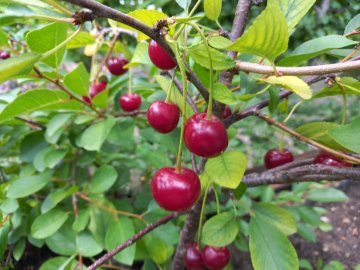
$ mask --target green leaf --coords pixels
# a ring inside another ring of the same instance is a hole
[[[247,160],[246,156],[242,153],[233,151],[234,152],[226,152],[219,156],[214,158],[209,159],[206,163],[205,167],[205,171],[208,176],[210,176],[211,180],[220,186],[232,189],[236,189],[240,183],[244,174],[247,164]]]
[[[73,100],[65,93],[61,91],[54,90],[40,89],[36,89],[32,90],[29,90],[22,94],[17,97],[14,101],[7,105],[4,109],[0,114],[0,122],[4,121],[22,114],[30,113],[35,111],[54,110],[81,110],[81,104],[78,102]]]
[[[93,193],[102,193],[106,191],[115,183],[118,176],[117,171],[112,166],[108,165],[103,165],[102,167],[98,168],[92,178],[91,191]]]
[[[44,53],[54,48],[62,42],[67,39],[67,35],[68,23],[54,22],[38,29],[30,31],[26,36],[27,43],[32,52],[40,53]],[[65,48],[63,47],[58,50],[53,54],[41,60],[52,67],[58,67],[62,60],[63,56],[65,52]]]
[[[314,4],[317,0],[269,0],[267,5],[274,5],[279,7],[286,18],[286,19],[288,26],[289,32],[293,29]]]
[[[79,63],[71,72],[67,73],[65,77],[64,78],[64,82],[65,86],[71,90],[74,93],[80,96],[88,96],[89,92],[90,82],[90,76],[86,68],[83,63]]]
[[[300,269],[313,270],[311,263],[306,259],[300,259],[299,262]]]
[[[283,76],[279,77],[273,76],[271,76],[260,80],[267,83],[275,85],[279,85],[293,92],[299,96],[304,99],[311,99],[312,95],[312,93],[311,89],[307,83],[306,83],[301,79],[295,76]]]
[[[205,45],[201,43],[190,47],[188,48],[187,52],[194,61],[203,67],[210,69],[210,62],[208,52]],[[215,49],[211,48],[210,47],[211,61],[212,59],[213,70],[224,70],[233,68],[235,65],[235,61],[231,58],[225,54]]]
[[[344,147],[354,152],[359,153],[360,153],[360,143],[359,145],[360,137],[360,117],[358,117],[350,123],[350,124],[338,127],[329,131],[329,135],[339,144]]]
[[[125,67],[129,68],[130,67],[134,67],[140,65],[148,65],[152,64],[151,60],[150,60],[148,52],[148,48],[149,44],[146,42],[139,42],[136,47],[132,58],[130,62]]]
[[[93,125],[87,128],[81,136],[79,141],[77,143],[79,147],[82,147],[89,151],[99,151],[102,145],[106,139],[110,132],[116,121],[116,119],[110,116],[104,120]]]
[[[54,144],[58,141],[64,130],[67,126],[71,120],[73,115],[72,113],[61,113],[57,114],[52,118],[51,118],[47,124],[45,135],[46,140],[50,143]]]
[[[274,226],[285,235],[290,235],[296,233],[296,225],[295,221],[290,213],[283,209],[272,204],[266,203],[256,203],[253,208],[255,212],[256,217],[258,220],[262,220],[266,223],[272,224]]]
[[[108,251],[113,249],[130,238],[135,234],[135,231],[133,223],[129,218],[123,217],[119,219],[113,219],[110,223],[109,227],[108,227],[105,239],[105,246]],[[131,266],[135,258],[136,246],[135,244],[125,249],[113,257],[118,261],[124,264]]]
[[[344,202],[348,200],[348,196],[343,192],[337,189],[333,188],[319,188],[321,189],[316,189],[310,190],[307,196],[307,199],[311,201],[321,202],[325,203],[334,202]]]
[[[10,227],[10,222],[6,222],[8,223],[4,223],[2,227],[0,227],[0,260],[3,261],[4,256],[6,249],[7,251],[8,243],[8,239]]]
[[[301,64],[301,61],[307,60],[313,58],[317,56],[325,53],[334,49],[341,48],[357,44],[357,42],[351,40],[344,37],[340,35],[327,35],[329,36],[324,36],[310,40],[302,44],[298,47],[291,53],[286,56],[285,58],[278,62],[278,65],[283,66],[292,66]]]
[[[77,263],[75,262],[73,258],[61,257],[56,257],[48,259],[46,262],[43,263],[39,269],[40,270],[63,270],[76,269],[76,267]],[[67,264],[70,263],[71,267],[69,268],[61,268],[65,265]],[[70,261],[69,263],[69,259],[71,259]]]
[[[208,245],[220,247],[222,246],[226,246],[232,243],[235,239],[239,231],[239,228],[237,223],[233,212],[224,212],[214,216],[205,222],[202,233],[202,237],[201,240],[203,244]]]
[[[301,205],[303,206],[299,206],[295,207],[295,209],[299,214],[302,220],[306,223],[311,225],[315,227],[318,227],[320,224],[321,223],[320,216],[312,207],[305,205]]]
[[[72,39],[67,43],[66,48],[69,49],[74,49],[84,47],[88,45],[93,44],[96,42],[96,38],[89,33],[87,32],[81,31],[83,32],[80,32]]]
[[[85,229],[89,222],[90,217],[90,213],[89,209],[84,209],[86,210],[80,210],[79,213],[78,217],[76,217],[74,222],[72,226],[72,228],[74,231],[79,232],[83,231]]]
[[[60,229],[48,238],[46,239],[46,243],[49,248],[55,253],[60,255],[69,256],[73,255],[77,252],[76,245],[76,232],[72,230],[70,222],[66,222]]]
[[[223,49],[231,45],[232,43],[232,41],[222,36],[210,36],[208,40],[209,45],[214,48],[219,49]]]
[[[178,5],[184,10],[187,10],[189,7],[191,3],[191,0],[175,0]]]
[[[240,183],[238,187],[234,190],[234,195],[237,200],[240,200],[245,193],[247,189],[247,188],[246,184],[242,183]]]
[[[13,249],[12,254],[15,260],[18,261],[19,261],[23,254],[25,250],[25,247],[26,243],[25,238],[22,238],[18,241],[17,241]]]
[[[170,259],[173,252],[174,251],[173,246],[168,245],[165,241],[158,237],[150,235],[148,235],[144,238],[145,242],[148,254],[149,254],[152,260],[159,264],[165,263],[168,259]]]
[[[91,233],[87,231],[84,231],[77,234],[76,239],[76,244],[78,253],[83,256],[88,257],[92,257],[98,254],[102,251],[102,246],[98,243],[97,242],[91,234]]]
[[[32,176],[27,176],[21,177],[10,184],[10,185],[7,192],[7,197],[10,198],[20,198],[25,197],[38,191],[41,189],[50,181],[51,175],[48,171],[44,173]]]
[[[297,226],[298,231],[299,235],[305,239],[306,240],[310,242],[315,243],[316,241],[316,235],[314,231],[311,227],[307,225],[302,223],[298,223]]]
[[[360,14],[357,14],[356,16],[352,18],[346,26],[344,31],[344,35],[346,35],[352,32],[352,31],[357,29],[360,28]]]
[[[68,189],[58,189],[48,194],[44,201],[42,202],[41,207],[41,213],[45,213],[57,206],[61,201],[75,193],[78,189],[78,187],[77,186],[73,186]]]
[[[360,82],[354,78],[350,77],[340,77],[342,78],[337,78],[337,83],[334,83],[331,87],[327,86],[326,86],[315,94],[313,98],[319,98],[338,95],[342,95],[343,91],[342,90],[339,86],[339,84],[345,89],[346,93],[346,95],[360,95]]]
[[[262,270],[299,269],[299,265],[296,252],[290,241],[275,227],[271,224],[264,223],[263,219],[258,219],[256,216],[251,218],[249,226],[250,240],[249,244],[252,263],[255,270]]]
[[[26,74],[27,73],[32,69],[34,64],[40,59],[41,55],[32,53],[30,54],[24,54],[17,56],[12,57],[7,59],[0,62],[0,83],[1,83],[18,75]]]
[[[204,10],[206,17],[210,19],[210,20],[217,21],[220,15],[222,6],[222,0],[204,0]]]
[[[57,231],[58,231],[68,218],[69,217],[69,213],[67,213],[59,209],[53,209],[48,212],[37,217],[34,221],[31,227],[31,233],[32,237],[39,239],[44,239],[52,235]]]
[[[236,97],[231,90],[227,88],[224,84],[219,83],[215,83],[214,86],[213,91],[214,99],[222,103],[227,104],[234,104],[238,103]]]
[[[1,209],[2,214],[9,214],[15,212],[19,207],[19,205],[18,200],[10,198],[7,198],[2,202],[0,206],[0,211]]]
[[[227,47],[228,50],[232,50],[244,53],[252,54],[267,58],[271,61],[274,61],[276,57],[285,52],[288,46],[288,38],[289,40],[287,21],[278,6],[270,5],[257,17],[250,28],[245,33],[245,34],[235,41],[231,46]]]
[[[323,270],[345,270],[345,268],[343,264],[341,262],[333,260],[334,261],[332,261],[323,268]]]

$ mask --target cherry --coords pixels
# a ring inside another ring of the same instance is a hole
[[[224,119],[228,117],[232,114],[232,111],[230,107],[226,105],[223,112],[222,117]],[[207,107],[204,112],[206,113],[207,111]]]
[[[187,168],[182,168],[181,172],[177,172],[175,168],[165,167],[158,170],[155,174],[152,179],[151,185],[151,189],[153,197],[158,204],[163,208],[170,211],[183,211],[188,209],[195,203],[199,196],[201,187],[199,178],[197,174],[192,170]]]
[[[339,159],[333,155],[329,153],[325,152],[321,152],[314,158],[313,163],[316,164],[320,164],[329,166],[342,167],[351,167],[354,166],[350,163],[343,161]]]
[[[282,150],[278,149],[271,149],[273,150],[269,150],[265,155],[264,160],[266,168],[269,169],[274,168],[293,161],[294,159],[293,155],[289,150],[285,149]]]
[[[165,101],[156,101],[152,103],[147,111],[147,118],[151,126],[156,130],[161,133],[168,133],[175,129],[178,123],[180,117],[180,113],[179,109],[177,105],[172,103],[168,103]]]
[[[90,87],[89,95],[91,99],[95,97],[96,95],[105,90],[107,86],[107,82],[103,81],[100,81],[100,82],[92,84]]]
[[[88,96],[82,96],[82,99],[85,103],[90,104],[92,103],[91,98]]]
[[[139,95],[135,93],[124,93],[119,99],[119,103],[121,107],[124,111],[131,112],[137,110],[140,106],[142,102],[141,99],[140,95]]]
[[[205,246],[202,251],[201,255],[204,263],[206,267],[212,270],[219,270],[223,268],[229,263],[231,255],[229,249],[226,247],[219,247]]]
[[[201,270],[204,268],[204,264],[202,259],[201,256],[201,251],[197,243],[190,243],[187,248],[184,255],[184,262],[186,266],[189,270]]]
[[[3,59],[4,60],[9,58],[10,56],[10,54],[6,51],[0,51],[0,59]]]
[[[123,67],[130,62],[128,62],[128,60],[121,56],[118,57],[113,57],[108,60],[107,67],[111,74],[116,75],[121,75],[127,72],[128,69]]]
[[[151,40],[148,48],[148,52],[150,59],[154,65],[163,70],[168,70],[172,69],[177,65],[176,63],[169,55],[158,43],[153,40]]]
[[[196,113],[187,120],[185,124],[184,131],[184,140],[185,144],[190,151],[195,154],[202,157],[214,157],[219,155],[227,148],[228,144],[228,138],[225,127],[218,117],[212,115],[210,119],[206,119],[206,113]]]

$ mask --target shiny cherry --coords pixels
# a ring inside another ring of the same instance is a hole
[[[153,40],[151,40],[148,48],[148,52],[150,59],[154,65],[163,70],[168,70],[172,69],[177,65],[176,63],[169,55],[158,43]]]
[[[129,70],[126,68],[124,68],[125,65],[129,63],[128,60],[121,56],[117,57],[113,57],[108,60],[107,67],[111,74],[116,75],[121,75],[127,72]]]
[[[197,243],[190,243],[186,249],[184,256],[184,262],[187,269],[192,270],[200,270],[204,269],[204,265],[203,261],[201,257],[201,251]]]
[[[4,60],[9,58],[10,56],[10,54],[6,51],[0,51],[0,59],[3,59]]]
[[[170,103],[163,101],[156,101],[152,103],[147,111],[147,118],[151,126],[156,130],[161,133],[168,133],[175,129],[178,123],[180,116],[180,112],[179,108],[176,104]]]
[[[201,187],[199,178],[197,174],[192,170],[187,168],[182,168],[181,172],[177,172],[175,168],[165,167],[158,170],[155,174],[152,179],[151,185],[151,189],[153,197],[160,207],[170,211],[183,211],[189,209],[197,200],[199,196]]]
[[[128,93],[121,95],[121,97],[119,99],[119,103],[121,107],[124,111],[131,112],[137,110],[140,106],[142,102],[141,99],[140,95],[139,95],[135,93]]]
[[[294,159],[294,157],[292,153],[287,149],[279,150],[281,149],[271,149],[273,150],[269,150],[265,155],[264,160],[266,168],[269,169],[277,167],[282,165],[288,163],[292,162]]]
[[[313,163],[316,164],[320,164],[329,166],[342,167],[351,167],[354,166],[350,163],[348,163],[339,159],[333,155],[329,153],[325,152],[321,152],[314,158]]]
[[[107,86],[107,82],[101,81],[102,82],[95,83],[90,86],[89,95],[91,99],[93,98],[101,92],[105,90]]]
[[[219,270],[225,267],[229,262],[231,257],[229,249],[226,247],[219,247],[205,246],[202,251],[201,255],[204,263],[206,267],[212,270]]]
[[[228,138],[226,128],[219,118],[213,115],[212,114],[211,119],[206,119],[206,113],[196,113],[187,120],[185,124],[184,131],[184,140],[185,144],[190,151],[195,154],[202,157],[214,157],[219,155],[227,148],[228,144]]]

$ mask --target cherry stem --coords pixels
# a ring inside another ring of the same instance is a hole
[[[201,4],[202,0],[198,0],[198,1],[194,6],[188,15],[188,17],[190,17],[194,14],[196,10],[199,6]],[[176,40],[177,40],[180,35],[184,29],[186,25],[187,24],[182,24],[184,25],[181,25],[180,29],[174,34],[173,39]]]
[[[216,203],[217,209],[217,214],[220,214],[220,205],[217,191],[214,184],[213,183],[213,188],[215,196]]]
[[[284,141],[285,133],[282,129],[280,132],[280,134],[279,147],[278,147],[280,151],[283,151],[284,147],[284,143],[285,145]],[[289,113],[288,115],[288,100],[287,97],[284,101],[286,105],[286,109],[285,113],[288,117]],[[284,122],[283,122],[284,124],[286,123]]]
[[[343,106],[342,119],[341,123],[343,126],[346,122],[347,116],[347,101],[346,92],[342,84],[336,81],[335,82],[340,89],[342,94],[343,102]]]
[[[56,9],[60,11],[64,14],[69,15],[67,16],[72,16],[73,14],[73,13],[62,5],[53,0],[44,0],[42,1],[52,6]]]
[[[165,101],[165,103],[170,103],[170,99],[172,90],[174,83],[175,76],[176,72],[174,71],[172,76],[170,85],[169,85]]]
[[[202,231],[202,227],[203,219],[205,208],[207,197],[209,190],[210,187],[212,183],[210,180],[205,190],[203,198],[201,210],[200,215],[198,229],[198,245],[200,246],[201,237]]]
[[[128,93],[131,94],[132,94],[132,73],[130,68],[128,68]]]

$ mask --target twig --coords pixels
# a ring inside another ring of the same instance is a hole
[[[114,117],[122,117],[133,116],[142,115],[146,115],[147,111],[145,110],[136,110],[138,111],[131,112],[121,113],[113,114]]]
[[[32,127],[34,127],[34,126],[39,128],[41,129],[45,129],[45,126],[41,124],[38,122],[28,119],[23,118],[23,117],[18,116],[14,117],[18,120],[22,121],[28,124]]]
[[[136,234],[126,241],[121,244],[111,251],[102,256],[86,269],[90,270],[94,270],[98,268],[118,253],[126,248],[130,246],[145,235],[152,231],[158,227],[172,220],[180,215],[180,213],[176,212],[174,212],[164,217],[153,223],[148,225],[142,230]]]

